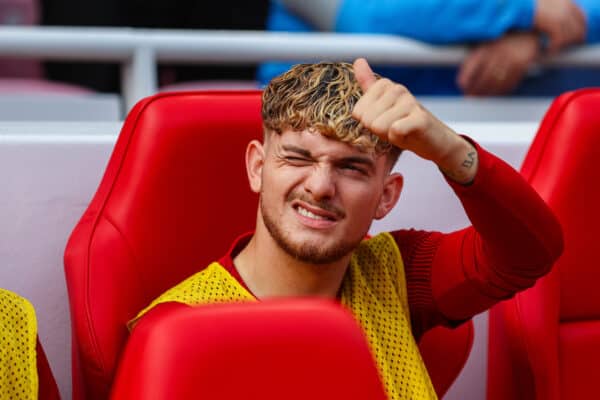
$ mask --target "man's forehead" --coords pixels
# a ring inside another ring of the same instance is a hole
[[[365,146],[345,142],[334,137],[329,137],[322,134],[318,131],[311,129],[306,129],[302,131],[295,131],[290,129],[284,131],[279,135],[274,135],[279,137],[276,142],[279,149],[285,149],[294,146],[297,148],[302,148],[308,151],[312,154],[336,154],[344,156],[357,156],[370,158],[374,161],[379,157],[372,148],[365,148]]]

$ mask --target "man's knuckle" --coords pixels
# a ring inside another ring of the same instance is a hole
[[[370,129],[373,133],[382,134],[386,132],[387,132],[387,127],[385,122],[380,118],[376,118],[371,124]]]
[[[396,83],[395,86],[401,93],[409,93],[409,91],[407,87],[399,83]]]
[[[421,127],[425,127],[428,125],[429,121],[427,113],[425,110],[419,107],[419,108],[415,109],[414,115],[415,121],[417,126]]]
[[[366,113],[361,116],[361,121],[363,125],[364,126],[369,129],[371,129],[373,121],[373,117],[368,113]]]

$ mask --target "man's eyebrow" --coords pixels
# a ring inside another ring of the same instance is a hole
[[[362,164],[372,169],[374,169],[375,165],[374,161],[370,158],[368,157],[354,156],[350,156],[348,157],[343,157],[338,160],[337,159],[337,163],[347,163],[358,164]]]
[[[349,156],[345,157],[342,157],[333,161],[337,164],[361,164],[371,169],[375,169],[375,164],[373,160],[369,157],[355,156]],[[307,158],[313,158],[312,153],[305,149],[297,146],[284,144],[280,147],[285,151],[296,153],[303,156]]]
[[[282,144],[282,149],[286,151],[297,153],[307,158],[312,158],[312,156],[311,152],[303,148],[292,145],[290,145]]]

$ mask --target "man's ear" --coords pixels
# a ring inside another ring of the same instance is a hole
[[[264,163],[265,152],[263,144],[256,140],[252,140],[248,145],[246,151],[246,158],[245,156],[247,174],[251,190],[256,193],[260,192],[262,185],[262,170]]]
[[[403,176],[398,173],[393,173],[388,176],[385,179],[383,191],[375,214],[375,219],[381,219],[387,215],[391,211],[398,201],[403,185]]]

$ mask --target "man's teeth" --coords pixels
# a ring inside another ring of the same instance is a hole
[[[297,209],[299,214],[300,214],[306,217],[319,220],[323,220],[327,219],[327,218],[315,214],[301,207],[298,207]]]

